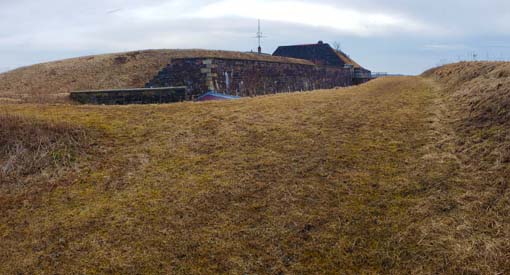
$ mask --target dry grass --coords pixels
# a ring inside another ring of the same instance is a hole
[[[458,149],[467,161],[472,160],[484,170],[504,169],[510,161],[510,67],[510,63],[480,62],[454,64],[429,71],[426,75],[434,78],[445,85],[444,93],[450,105],[451,121],[459,138]]]
[[[54,169],[71,166],[80,150],[87,144],[87,133],[84,129],[63,123],[53,123],[25,117],[3,113],[0,117],[0,186],[18,187],[29,182],[33,182],[37,176],[46,171],[55,172]]]
[[[448,244],[447,248],[453,252],[458,261],[457,265],[465,265],[464,270],[477,274],[510,274],[510,191],[509,187],[510,171],[510,63],[496,62],[466,62],[446,66],[430,70],[425,75],[443,84],[442,97],[448,110],[443,123],[451,128],[453,133],[450,137],[449,151],[455,154],[460,165],[457,171],[458,181],[456,185],[448,187],[448,192],[442,196],[448,197],[455,209],[443,222],[434,227],[443,232],[443,237]]]
[[[351,59],[348,55],[341,51],[335,50],[335,52],[342,61],[346,64],[352,65],[354,69],[355,68],[362,68],[358,63]]]
[[[76,90],[87,90],[125,88],[141,88],[155,76],[173,58],[210,57],[233,59],[245,59],[275,62],[287,62],[303,64],[312,64],[306,61],[295,59],[236,52],[201,50],[147,50],[141,51],[83,57],[35,65],[14,70],[0,75],[0,103],[11,103],[15,102],[22,103],[67,103],[69,92]]]
[[[91,168],[74,175],[67,184],[62,183],[50,191],[40,192],[33,206],[9,205],[10,211],[3,211],[0,248],[3,271],[9,273],[20,271],[54,273],[170,273],[185,274],[224,273],[236,274],[249,273],[267,274],[292,273],[344,273],[411,271],[423,266],[431,270],[439,270],[446,267],[432,265],[439,257],[420,244],[413,227],[422,217],[412,209],[422,197],[421,190],[431,174],[443,171],[423,169],[419,160],[423,153],[418,149],[426,145],[430,137],[423,134],[428,128],[428,107],[433,96],[427,83],[415,78],[390,78],[349,89],[273,96],[218,103],[186,103],[162,106],[95,107],[10,105],[11,112],[71,121],[84,127],[95,126],[108,134],[99,143],[108,145],[110,153],[79,165]],[[2,194],[3,201],[22,201],[14,195]],[[425,171],[415,176],[415,170]]]
[[[94,137],[95,151],[74,161],[76,167],[40,183],[52,187],[44,189],[27,186],[15,192],[8,190],[0,194],[0,273],[71,274],[461,274],[504,274],[509,272],[508,234],[510,227],[504,170],[490,171],[503,180],[498,183],[486,178],[475,162],[468,162],[464,157],[474,143],[466,135],[464,144],[459,143],[461,120],[450,120],[463,105],[453,112],[449,94],[433,80],[418,77],[381,78],[364,85],[345,89],[269,96],[225,102],[188,103],[154,106],[88,106],[4,105],[5,111],[25,117],[37,116],[42,121],[58,121],[105,133]]]

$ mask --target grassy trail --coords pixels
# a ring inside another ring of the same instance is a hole
[[[99,107],[17,105],[3,106],[8,111],[45,120],[54,119],[93,128],[99,132],[96,145],[77,161],[76,167],[61,171],[58,180],[50,177],[51,189],[44,182],[27,186],[1,187],[0,200],[0,273],[26,272],[30,273],[209,274],[310,274],[415,273],[454,272],[460,268],[451,257],[449,243],[440,237],[449,235],[434,221],[441,220],[453,210],[448,189],[460,179],[458,162],[449,152],[449,130],[443,123],[439,92],[430,81],[416,77],[384,78],[355,88],[263,97],[229,102],[189,103],[161,106]]]

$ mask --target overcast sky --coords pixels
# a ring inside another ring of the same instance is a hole
[[[417,74],[440,63],[471,59],[476,52],[478,59],[510,59],[510,0],[390,0],[386,1],[376,0],[300,0],[85,0],[0,0],[0,72],[35,63],[85,55],[144,49],[175,48],[199,48],[243,51],[256,50],[257,17],[261,19],[264,34],[263,47],[265,52],[272,53],[278,45],[312,43],[322,40],[330,43],[339,42],[342,49],[364,66],[374,71],[410,74]]]

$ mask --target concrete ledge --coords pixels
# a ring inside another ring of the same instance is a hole
[[[155,104],[179,102],[189,100],[188,90],[187,87],[182,86],[178,87],[149,88],[131,89],[98,90],[76,91],[70,93],[70,98],[75,101],[84,104],[111,105],[142,104]]]

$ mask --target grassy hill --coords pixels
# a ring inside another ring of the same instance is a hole
[[[448,225],[443,225],[445,231],[455,228],[455,232],[450,232],[452,247],[456,242],[458,257],[465,261],[467,270],[473,273],[496,273],[505,274],[510,272],[510,243],[506,240],[510,238],[510,86],[510,63],[498,62],[470,62],[450,65],[428,71],[424,75],[434,79],[443,86],[443,97],[448,110],[445,122],[452,128],[452,133],[449,137],[452,150],[460,166],[458,170],[463,179],[455,185],[447,188],[444,192],[455,204],[455,210],[449,216]]]
[[[73,274],[361,274],[505,274],[510,272],[510,210],[508,185],[510,162],[508,75],[510,71],[508,63],[461,63],[431,70],[420,77],[381,78],[361,86],[342,89],[250,98],[227,102],[187,103],[153,106],[88,106],[25,104],[0,105],[1,122],[0,137],[4,145],[0,150],[0,273]],[[36,163],[33,169],[5,169],[9,163],[28,163]]]
[[[423,75],[434,79],[443,85],[445,97],[449,105],[450,122],[455,130],[458,150],[464,161],[470,162],[474,165],[479,166],[486,172],[493,172],[497,175],[509,175],[506,164],[510,162],[510,145],[509,141],[510,131],[510,63],[480,62],[473,62],[469,63],[460,63],[430,70]]]
[[[17,69],[0,75],[0,102],[35,103],[67,103],[69,92],[76,90],[130,88],[141,88],[155,76],[165,66],[169,63],[172,58],[211,57],[233,59],[240,59],[261,60],[277,62],[281,61],[304,64],[312,64],[307,61],[289,58],[269,56],[247,53],[205,50],[147,50],[142,51],[90,56],[34,65]]]

